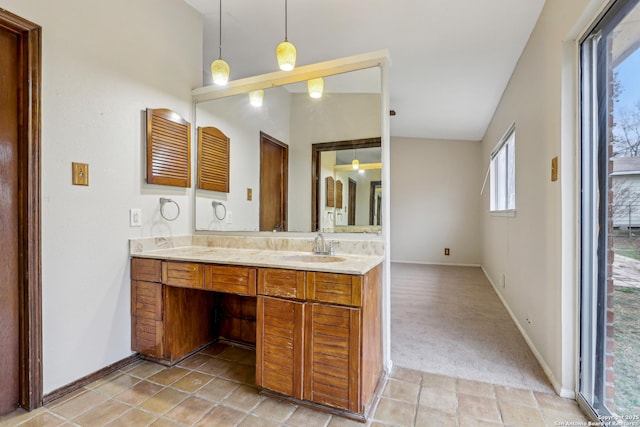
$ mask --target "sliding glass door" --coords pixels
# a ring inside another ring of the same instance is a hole
[[[592,411],[606,425],[640,425],[640,54],[640,0],[617,0],[608,10],[581,43],[581,203],[580,376],[578,400]]]

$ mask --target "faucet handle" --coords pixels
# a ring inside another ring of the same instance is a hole
[[[337,243],[334,241],[329,241],[328,244],[328,251],[329,255],[335,255],[335,252],[334,243]]]

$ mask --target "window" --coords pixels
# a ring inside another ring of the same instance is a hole
[[[498,144],[491,154],[490,161],[490,211],[504,211],[515,210],[515,126],[512,125]]]

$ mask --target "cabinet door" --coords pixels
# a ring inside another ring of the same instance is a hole
[[[140,352],[142,354],[153,357],[162,357],[164,352],[163,339],[163,305],[162,285],[159,283],[155,283],[132,280],[131,285],[132,341],[132,350]]]
[[[303,351],[304,304],[302,303],[258,295],[257,314],[256,369],[256,383],[264,388],[299,399],[303,398],[302,385]]]
[[[304,399],[318,403],[355,412],[362,413],[363,409],[360,400],[360,377],[361,310],[352,308],[332,306],[320,304],[305,304],[305,356],[304,379]]]
[[[162,357],[164,352],[163,310],[164,306],[161,281],[161,261],[152,259],[131,258],[131,346],[132,350],[151,357]]]

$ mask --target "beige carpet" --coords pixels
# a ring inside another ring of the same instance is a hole
[[[455,377],[480,381],[517,388],[553,393],[552,388],[545,374],[480,268],[393,263],[391,271],[391,355],[394,365]]]

